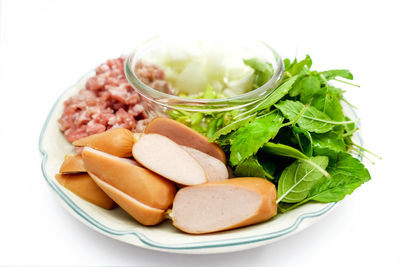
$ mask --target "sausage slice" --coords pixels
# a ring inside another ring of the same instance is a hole
[[[146,134],[137,141],[133,147],[132,152],[133,157],[142,165],[164,177],[180,184],[187,185],[193,185],[205,183],[207,180],[207,175],[199,163],[188,153],[180,146],[168,138],[158,134]]]
[[[231,229],[258,223],[269,219],[277,214],[276,193],[276,188],[272,183],[264,179],[251,177],[253,178],[236,178],[194,186],[186,187],[178,191],[174,201],[171,216],[173,220],[173,225],[182,231],[193,234],[198,234],[209,233]]]
[[[114,188],[134,198],[140,202],[151,207],[164,210],[171,206],[176,191],[175,186],[172,182],[162,177],[157,174],[137,165],[133,160],[118,157],[87,147],[85,147],[82,152],[82,157],[86,170]]]
[[[56,174],[55,177],[58,182],[63,186],[80,197],[92,203],[105,209],[111,209],[117,206],[115,202],[97,185],[87,173],[80,173],[78,174]]]
[[[145,129],[145,133],[153,133],[162,135],[167,137],[176,143],[182,145],[194,148],[212,156],[218,159],[226,165],[226,157],[224,152],[218,145],[214,143],[210,143],[207,138],[189,127],[172,119],[163,117],[157,117],[151,121]]]
[[[212,182],[222,180],[228,179],[228,171],[226,165],[221,161],[216,158],[209,155],[191,147],[181,146],[184,150],[190,154],[194,159],[198,161],[198,162],[206,172],[208,178],[208,182]]]
[[[151,207],[141,202],[129,195],[116,188],[105,182],[101,179],[97,177],[93,174],[89,172],[90,175],[96,184],[109,196],[118,203],[123,210],[124,210],[136,220],[140,223],[144,225],[155,225],[159,223],[164,220],[164,210]]]
[[[131,153],[132,147],[135,141],[135,137],[133,133],[127,129],[121,128],[117,128],[115,129],[111,129],[101,133],[96,134],[77,140],[72,143],[75,146],[88,146],[95,149],[120,157],[130,157]]]
[[[83,161],[81,155],[77,154],[78,155],[70,156],[66,156],[63,163],[60,168],[59,172],[62,174],[70,174],[86,172],[86,169],[84,168]]]

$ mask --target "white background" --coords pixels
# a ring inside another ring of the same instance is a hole
[[[398,170],[400,97],[399,10],[395,1],[272,1],[142,1],[1,1],[0,40],[0,204],[0,265],[98,265],[169,266],[183,265],[292,266],[400,266],[399,240],[400,236],[399,199],[400,174]],[[51,107],[59,95],[82,75],[104,61],[130,51],[139,42],[159,33],[173,32],[227,32],[231,34],[247,33],[267,41],[284,56],[291,57],[308,53],[313,57],[315,69],[348,68],[354,73],[355,81],[361,88],[349,87],[346,96],[358,109],[362,122],[365,146],[383,157],[373,165],[366,162],[373,179],[347,197],[334,211],[309,229],[277,243],[247,251],[226,254],[193,256],[164,253],[141,249],[106,237],[84,226],[63,209],[41,174],[38,141],[40,130]]]

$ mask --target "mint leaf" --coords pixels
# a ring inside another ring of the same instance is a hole
[[[300,95],[301,97],[301,101],[304,103],[308,103],[313,95],[320,92],[321,90],[321,79],[319,75],[317,72],[318,75],[313,75],[305,76],[297,81],[290,92],[289,91],[290,96],[294,97]]]
[[[346,151],[346,145],[343,139],[341,138],[333,132],[327,132],[329,133],[319,134],[312,134],[313,144],[313,150],[316,156],[317,155],[325,155],[330,157],[331,158],[336,158],[337,154],[342,151]]]
[[[294,158],[299,159],[309,159],[308,157],[298,150],[290,146],[282,144],[278,144],[269,142],[265,144],[264,144],[262,148],[262,151],[272,154],[282,156]]]
[[[324,113],[320,111],[314,107],[310,106],[307,109],[301,117],[297,120],[297,124],[303,129],[312,132],[320,133],[324,133],[330,131],[334,126],[336,122],[332,121],[330,117]],[[291,121],[297,118],[297,117],[304,108],[304,104],[298,101],[285,100],[287,101],[281,101],[274,105],[278,109],[283,113],[285,117]]]
[[[273,112],[266,115],[260,117],[256,119],[252,122],[242,127],[236,131],[230,150],[230,163],[235,166],[257,152],[263,145],[271,139],[275,137],[279,130],[281,126],[284,119],[279,112]]]
[[[303,161],[297,160],[289,166],[283,171],[279,180],[278,187],[278,198],[277,202],[284,201],[282,202],[293,203],[299,202],[307,197],[311,188],[317,181],[323,177],[323,174],[320,172],[313,166],[308,163]],[[328,165],[328,157],[322,156],[318,156],[310,159],[312,161],[323,169],[325,169]]]
[[[253,114],[254,114],[260,111],[267,110],[281,99],[286,95],[287,95],[290,90],[298,77],[294,76],[282,84],[277,88],[269,95],[255,105],[254,107],[247,111],[243,112],[240,116],[241,117],[247,116]]]
[[[257,71],[263,72],[270,71],[271,69],[271,64],[269,63],[265,63],[260,61],[259,59],[255,58],[252,58],[248,59],[243,59],[244,64],[245,64]]]
[[[248,158],[241,163],[237,166],[234,172],[235,176],[240,177],[257,177],[273,179],[273,173],[268,173],[259,162],[256,156],[254,155]]]
[[[297,139],[298,144],[302,152],[306,155],[310,157],[313,155],[313,139],[311,133],[305,130],[295,126],[292,126],[291,128],[294,135]]]
[[[311,67],[312,63],[312,61],[309,55],[306,55],[306,58],[299,62],[297,62],[296,58],[290,65],[286,65],[287,62],[285,62],[286,71],[290,73],[293,76],[299,74],[303,74],[308,72]]]
[[[340,102],[342,95],[342,90],[331,86],[327,86],[329,87],[324,88],[323,92],[312,97],[312,103],[311,105],[315,107],[319,110],[325,113],[332,119],[336,121],[343,121],[344,117],[343,112],[343,108]]]
[[[349,154],[345,152],[339,152],[337,161],[333,165],[328,167],[327,170],[331,175],[331,179],[323,178],[311,188],[310,192],[307,199],[322,202],[336,202],[341,200],[348,194],[350,194],[363,183],[369,181],[371,178],[368,171],[359,160],[353,157]]]
[[[330,70],[321,72],[321,73],[328,81],[337,77],[341,77],[346,79],[353,80],[353,76],[351,72],[349,70],[341,69],[336,69],[334,70]]]
[[[253,114],[247,117],[243,118],[242,118],[227,125],[217,131],[213,134],[209,140],[209,142],[213,142],[219,138],[220,136],[225,135],[235,130],[236,130],[254,120],[256,116],[256,114]]]
[[[317,164],[316,164],[308,157],[298,150],[290,146],[282,144],[268,143],[267,143],[262,147],[262,151],[272,154],[280,156],[295,158],[303,161],[310,165],[314,166],[319,172],[328,177],[329,177],[329,174],[322,168]]]
[[[255,89],[261,86],[266,83],[266,82],[272,78],[274,71],[272,66],[271,63],[267,62],[262,62],[258,59],[256,58],[252,58],[250,59],[243,59],[244,64],[245,64],[254,69],[254,81],[253,88]]]

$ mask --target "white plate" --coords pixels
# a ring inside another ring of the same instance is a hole
[[[294,210],[281,214],[266,222],[244,228],[206,235],[191,235],[183,233],[173,227],[170,221],[166,221],[157,226],[151,227],[142,226],[136,222],[120,208],[109,211],[96,206],[80,198],[57,183],[54,177],[63,161],[65,154],[73,152],[73,147],[64,137],[59,129],[57,120],[62,114],[64,101],[79,90],[83,88],[88,77],[94,75],[93,70],[80,79],[76,84],[65,91],[56,102],[50,112],[43,126],[39,142],[39,149],[43,156],[41,165],[44,178],[61,200],[62,204],[72,215],[91,228],[105,235],[140,247],[168,252],[194,254],[222,253],[248,249],[275,242],[301,231],[318,221],[335,207],[335,203],[308,203]],[[347,114],[352,114],[356,117],[354,111],[348,108]],[[359,134],[355,141],[361,142]]]

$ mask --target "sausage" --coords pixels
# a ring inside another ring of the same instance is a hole
[[[207,154],[193,148],[184,146],[181,146],[184,150],[190,154],[194,159],[198,161],[198,162],[205,171],[206,173],[208,178],[208,182],[212,182],[221,180],[228,179],[228,171],[226,165],[221,161]]]
[[[218,159],[226,165],[226,157],[224,151],[215,143],[210,143],[207,138],[194,130],[180,123],[169,118],[161,117],[157,117],[151,121],[145,129],[145,133],[153,133],[162,135],[167,137],[178,144],[194,148],[212,156]]]
[[[96,134],[77,140],[72,143],[75,146],[88,146],[95,149],[114,155],[118,157],[130,157],[131,153],[132,147],[135,141],[135,137],[133,133],[127,129],[121,128],[114,128],[101,133]]]
[[[194,185],[207,182],[207,176],[201,165],[180,146],[168,138],[158,134],[145,134],[135,143],[132,149],[132,155],[140,164],[166,178],[183,185]]]
[[[80,173],[78,174],[56,174],[55,177],[58,182],[59,183],[66,188],[80,197],[92,203],[105,209],[111,209],[117,206],[115,202],[105,193],[101,190],[99,186],[95,183],[87,173]]]
[[[77,154],[78,155],[71,156],[69,155],[65,156],[64,162],[63,163],[60,168],[59,173],[64,174],[72,174],[77,173],[86,172],[86,169],[84,168],[83,161],[81,155]]]
[[[133,160],[118,157],[87,147],[85,147],[82,152],[82,156],[85,168],[89,173],[94,175],[99,179],[116,189],[121,191],[140,202],[151,207],[164,210],[171,206],[176,190],[175,185],[170,181],[162,177],[157,174],[137,165]],[[115,201],[120,205],[116,199]]]
[[[277,214],[276,191],[274,184],[262,178],[249,177],[247,178],[236,178],[194,186],[186,187],[178,191],[174,201],[171,216],[173,220],[173,225],[182,231],[193,234],[200,234],[216,232],[245,226],[258,223],[269,219]]]
[[[165,211],[161,209],[154,208],[144,204],[131,196],[127,194],[105,182],[101,179],[97,177],[93,174],[89,172],[90,175],[96,184],[109,196],[119,204],[121,208],[140,223],[144,225],[155,225],[159,223],[164,220],[165,216]]]

